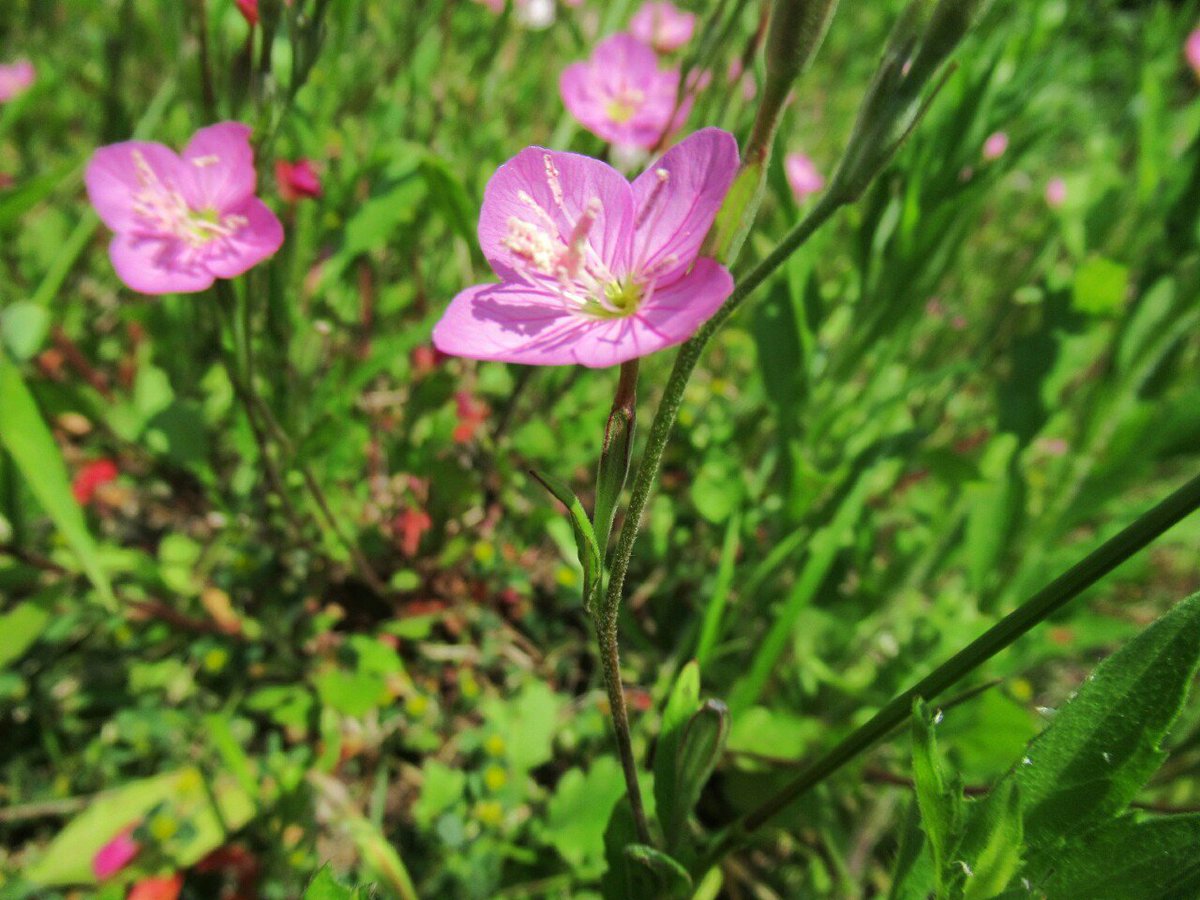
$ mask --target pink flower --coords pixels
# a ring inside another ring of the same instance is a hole
[[[275,164],[275,176],[280,195],[286,202],[293,203],[302,198],[318,198],[322,196],[322,188],[318,173],[310,160],[302,158],[293,163],[286,160],[278,160]]]
[[[136,825],[130,825],[121,831],[96,853],[92,861],[92,870],[98,880],[106,880],[127,866],[140,852],[141,846],[131,837]]]
[[[130,141],[99,148],[89,162],[85,177],[89,197],[101,219],[116,233],[110,245],[110,257],[118,276],[132,289],[147,294],[199,292],[211,286],[215,278],[234,278],[275,253],[283,243],[283,227],[270,209],[255,196],[256,176],[248,126],[228,121],[199,130],[180,156],[158,143]]]
[[[824,178],[818,171],[811,158],[802,153],[790,153],[785,157],[784,166],[788,183],[797,201],[801,202],[810,195],[821,191],[824,186]]]
[[[1185,42],[1184,49],[1186,59],[1189,64],[1198,77],[1200,77],[1200,27],[1197,28],[1190,32]]]
[[[651,0],[642,5],[630,22],[630,32],[639,40],[651,46],[659,53],[669,53],[687,44],[692,38],[695,27],[696,17],[693,13],[682,11],[666,0]]]
[[[988,137],[983,146],[983,158],[990,161],[995,160],[1002,156],[1007,151],[1009,140],[1007,134],[1003,132],[995,132]]]
[[[1064,180],[1058,176],[1049,180],[1045,188],[1045,200],[1048,205],[1053,208],[1058,208],[1062,206],[1066,199],[1067,195],[1067,188]]]
[[[235,3],[250,26],[252,27],[258,24],[259,19],[258,0],[235,0]]]
[[[16,97],[28,89],[34,82],[36,74],[33,64],[28,60],[18,60],[17,62],[7,65],[0,65],[0,103],[6,102]]]
[[[647,148],[655,147],[663,136],[681,125],[690,110],[691,100],[686,98],[673,118],[680,76],[677,70],[659,71],[655,54],[649,47],[627,33],[620,33],[610,37],[598,45],[589,61],[575,63],[565,68],[560,81],[560,91],[567,109],[588,129],[607,141]]]
[[[731,276],[721,264],[697,255],[738,168],[736,140],[722,129],[706,128],[685,139],[631,183],[610,166],[585,156],[529,147],[499,168],[487,185],[479,224],[480,245],[501,282],[470,287],[454,298],[433,333],[434,344],[443,352],[464,357],[541,365],[611,366],[684,341],[717,309],[734,288]]]

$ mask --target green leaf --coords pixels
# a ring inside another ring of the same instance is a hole
[[[959,854],[965,865],[964,900],[989,900],[1002,892],[1020,869],[1023,843],[1023,822],[1019,790],[1014,782],[1005,782],[985,798],[969,807],[967,828]]]
[[[579,878],[586,880],[595,878],[603,874],[605,853],[604,834],[613,809],[624,792],[624,782],[619,764],[612,757],[604,756],[596,760],[586,772],[578,768],[567,771],[560,780],[547,807],[543,839],[557,850]]]
[[[607,868],[601,882],[602,893],[605,900],[627,900],[631,898],[656,897],[657,880],[648,867],[626,855],[625,848],[637,845],[636,829],[627,795],[622,797],[614,807],[604,834],[605,855]]]
[[[698,664],[691,660],[683,668],[677,677],[664,710],[654,761],[655,778],[654,783],[656,807],[662,821],[673,819],[676,799],[676,776],[677,752],[681,734],[689,719],[699,706],[700,672]]]
[[[1104,257],[1094,256],[1085,261],[1076,272],[1072,286],[1072,300],[1075,308],[1084,313],[1101,316],[1115,313],[1124,305],[1129,286],[1129,272],[1128,268]]]
[[[27,301],[17,301],[0,310],[0,341],[3,345],[0,350],[7,349],[15,359],[22,361],[30,359],[39,351],[49,328],[50,320],[49,312],[45,308]]]
[[[725,704],[710,698],[691,717],[680,735],[676,753],[675,779],[670,817],[659,813],[669,852],[680,847],[687,832],[687,819],[722,754],[729,731],[729,712]]]
[[[436,817],[463,798],[467,780],[466,775],[461,769],[453,768],[430,758],[422,767],[422,780],[420,796],[412,808],[413,817],[422,828],[428,829]]]
[[[1200,896],[1200,815],[1191,814],[1147,818],[1125,815],[1071,842],[1062,854],[1056,854],[1054,873],[1045,887],[1045,896],[1054,900],[1085,898],[1089,900],[1151,900]]]
[[[568,521],[574,534],[580,563],[584,573],[584,606],[586,611],[590,612],[592,603],[601,583],[601,573],[602,557],[592,524],[589,520],[581,502],[568,485],[557,479],[531,470],[530,474],[566,507]]]
[[[921,813],[915,797],[908,805],[903,831],[901,832],[888,900],[927,900],[934,888],[934,880],[928,843],[921,828]]]
[[[1097,667],[1072,701],[1059,710],[1050,726],[1030,744],[1026,756],[1006,778],[1019,783],[1024,806],[1026,842],[1034,848],[1056,844],[1103,819],[1121,813],[1166,756],[1160,745],[1178,714],[1200,659],[1200,593],[1182,602]]]
[[[480,704],[480,711],[484,721],[503,739],[506,748],[505,757],[514,770],[524,773],[552,759],[554,736],[559,732],[558,717],[565,700],[542,681],[529,681],[516,696],[489,697]]]
[[[24,602],[0,616],[0,670],[20,659],[28,649],[39,637],[50,620],[50,614],[32,602]]]
[[[953,877],[952,868],[955,853],[962,835],[963,804],[961,787],[954,779],[947,784],[937,752],[933,720],[922,700],[917,697],[914,701],[912,720],[913,774],[922,827],[927,837],[932,854],[938,897],[944,896]]]
[[[357,900],[364,896],[361,888],[353,888],[345,886],[335,879],[328,863],[315,875],[303,894],[303,900]]]
[[[70,822],[23,874],[30,882],[44,886],[96,883],[90,863],[98,851],[124,828],[139,821],[160,805],[182,825],[176,836],[163,844],[162,851],[181,869],[190,866],[224,843],[232,832],[246,824],[255,813],[255,803],[229,776],[219,776],[207,785],[201,772],[192,766],[131,783],[95,796],[86,810]]]
[[[634,865],[648,869],[657,885],[653,896],[663,898],[685,898],[691,896],[692,888],[692,880],[688,872],[677,860],[648,845],[635,843],[625,846],[624,854]]]
[[[97,548],[87,527],[82,510],[72,495],[70,480],[58,448],[17,368],[0,353],[0,444],[10,455],[34,496],[70,546],[104,606],[110,610],[116,610],[116,600],[101,563]]]

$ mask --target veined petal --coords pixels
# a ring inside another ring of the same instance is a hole
[[[690,272],[666,286],[658,287],[637,313],[644,325],[662,337],[665,342],[662,346],[669,346],[688,339],[712,316],[733,291],[734,285],[732,276],[725,267],[708,258],[699,258]]]
[[[729,133],[717,128],[706,128],[696,132],[672,148],[633,182],[636,211],[636,234],[634,240],[633,265],[638,273],[651,273],[661,281],[668,282],[692,265],[736,174],[738,163],[737,141]]]
[[[250,138],[253,130],[239,122],[224,122],[198,130],[181,155],[189,174],[185,190],[185,196],[191,208],[197,210],[209,209],[225,212],[239,206],[254,193],[256,186],[256,174]]]
[[[626,271],[633,228],[633,204],[629,182],[610,166],[587,156],[529,147],[498,168],[485,189],[478,230],[482,250],[498,275],[512,281],[531,266],[527,253],[514,252],[514,229],[529,232],[548,258],[563,255],[585,214],[596,216],[586,235],[587,262],[600,264],[618,276]]]
[[[127,141],[99,148],[93,154],[85,171],[85,182],[90,201],[103,222],[113,231],[130,231],[140,228],[141,220],[136,211],[139,195],[147,191],[157,192],[181,189],[183,164],[174,152],[157,142]]]
[[[109,248],[110,258],[118,277],[130,288],[141,293],[153,295],[176,293],[192,293],[204,290],[212,285],[214,277],[183,243],[175,240],[138,236],[126,233],[114,236]]]
[[[232,278],[242,274],[278,251],[284,240],[283,226],[273,212],[258,198],[252,197],[228,215],[244,218],[245,223],[229,237],[215,241],[206,249],[205,266],[212,274],[222,278]]]
[[[572,352],[576,338],[593,322],[566,306],[555,296],[519,282],[474,286],[460,293],[454,298],[433,330],[433,344],[443,353],[476,359],[549,365],[570,364],[575,362]]]

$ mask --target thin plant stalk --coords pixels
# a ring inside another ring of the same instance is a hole
[[[629,464],[628,450],[632,443],[639,362],[635,359],[621,364],[618,384],[605,432],[594,519],[594,527],[601,555],[605,555],[617,498],[624,484]],[[651,839],[639,783],[637,762],[633,751],[627,706],[620,670],[617,608],[604,604],[593,609],[593,619],[600,651],[600,660],[610,707],[610,715],[613,725],[635,829],[639,842],[650,845]],[[614,464],[617,484],[606,483],[605,471]]]
[[[1200,507],[1200,474],[1190,480],[1046,586],[908,690],[893,698],[874,716],[806,768],[780,792],[733,824],[707,857],[711,864],[746,841],[750,835],[816,786],[893,731],[910,716],[914,698],[932,700],[1013,643]]]

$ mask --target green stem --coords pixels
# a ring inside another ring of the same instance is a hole
[[[601,611],[603,621],[615,624],[622,597],[624,582],[640,526],[640,520],[660,470],[662,457],[680,408],[687,383],[709,340],[746,298],[758,287],[843,204],[842,199],[826,193],[808,215],[789,232],[775,249],[739,280],[733,292],[718,311],[680,349],[651,426],[646,447],[642,455],[631,491],[631,498],[618,538]]]
[[[636,414],[636,392],[639,368],[638,360],[634,359],[621,364],[618,384],[604,434],[593,519],[601,560],[605,555],[614,513],[627,476]],[[633,750],[626,702],[620,670],[618,622],[615,609],[604,607],[595,610],[593,616],[600,652],[600,658],[610,705],[610,711],[638,841],[650,845],[651,839],[638,780],[637,765]]]
[[[1200,508],[1200,476],[1195,477],[1076,564],[908,690],[894,698],[873,717],[803,771],[777,795],[735,823],[709,856],[714,861],[744,841],[750,834],[910,717],[914,697],[931,700],[1006,648],[1191,513]]]

